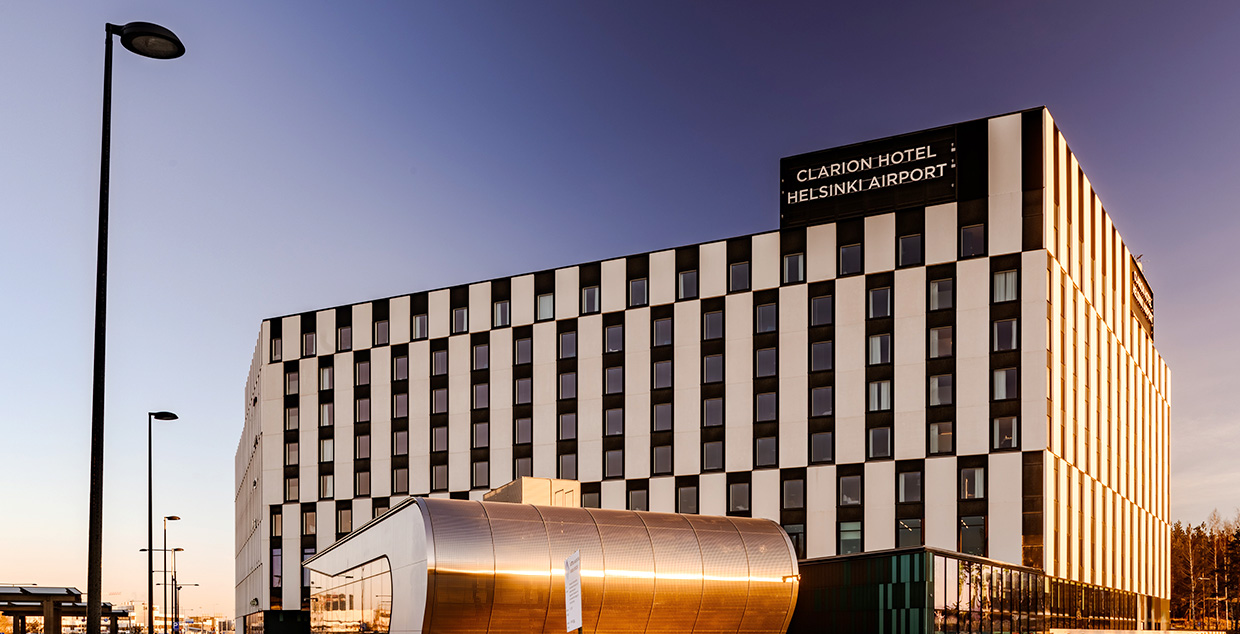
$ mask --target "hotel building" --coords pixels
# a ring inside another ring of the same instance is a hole
[[[1153,343],[1153,295],[1141,271],[1047,109],[1034,109],[783,159],[778,230],[263,320],[246,385],[245,422],[236,457],[236,606],[238,618],[250,630],[306,621],[311,576],[299,564],[410,495],[472,499],[521,475],[581,480],[581,506],[772,519],[785,528],[799,557],[811,560],[918,546],[1045,574],[1047,595],[1075,587],[1115,624],[1165,628],[1169,593],[1169,492],[1170,372]]]

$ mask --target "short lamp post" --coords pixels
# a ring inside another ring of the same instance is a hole
[[[169,421],[178,419],[176,414],[166,411],[148,412],[148,546],[147,550],[148,556],[148,606],[153,606],[154,595],[153,544],[153,454],[152,434],[153,420]],[[148,608],[148,634],[153,634],[153,611]]]
[[[164,594],[162,607],[164,611],[164,630],[166,634],[169,630],[168,619],[169,608],[168,610],[168,562],[167,553],[169,552],[167,548],[167,521],[179,521],[181,518],[177,516],[164,516],[163,533],[163,552],[164,562],[163,566],[164,580]],[[174,553],[173,561],[175,566],[175,555]],[[183,549],[178,548],[174,550],[182,551]]]
[[[113,35],[119,35],[124,48],[141,56],[157,59],[172,59],[184,54],[185,48],[176,35],[166,28],[145,22],[132,22],[123,26],[105,24],[105,58],[103,99],[98,232],[93,363],[93,379],[88,539],[87,612],[86,634],[101,634],[102,612],[102,558],[104,435],[104,379],[106,340],[107,255],[112,65]]]

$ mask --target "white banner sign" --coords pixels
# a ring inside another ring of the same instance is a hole
[[[566,632],[572,632],[582,627],[581,582],[580,565],[580,552],[578,549],[564,561],[565,583]]]

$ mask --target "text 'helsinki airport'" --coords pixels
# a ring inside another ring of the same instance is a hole
[[[1165,629],[1168,623],[1170,370],[1154,347],[1153,292],[1047,109],[1034,109],[781,159],[780,227],[760,233],[263,320],[246,387],[245,425],[236,456],[236,611],[247,633],[565,632],[566,557],[580,553],[580,615],[582,632],[1038,632],[1059,629]]]

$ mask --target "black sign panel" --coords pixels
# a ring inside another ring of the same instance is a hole
[[[781,227],[797,227],[892,211],[905,208],[937,204],[956,200],[956,128],[952,126],[880,140],[784,158],[780,161],[781,184],[780,201]]]

